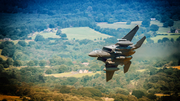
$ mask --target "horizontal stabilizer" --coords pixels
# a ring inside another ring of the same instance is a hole
[[[115,71],[106,71],[106,82],[107,82],[112,79],[113,75]]]
[[[137,26],[132,29],[129,33],[122,38],[122,39],[126,39],[130,41],[131,41],[134,36],[138,30],[139,28],[138,24]]]
[[[124,65],[124,73],[126,73],[128,71],[131,64],[131,61],[130,61]]]
[[[145,36],[142,38],[134,45],[135,49],[139,48],[139,46],[140,48],[146,38]]]

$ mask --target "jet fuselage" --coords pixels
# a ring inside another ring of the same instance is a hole
[[[115,45],[111,45],[109,46],[104,46],[102,50],[95,50],[89,53],[88,55],[92,57],[98,57],[98,60],[103,61],[105,63],[115,65],[122,65],[128,61],[130,61],[132,58],[131,54],[132,56],[135,52],[132,46],[123,46]]]

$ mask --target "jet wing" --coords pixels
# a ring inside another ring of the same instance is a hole
[[[138,24],[137,26],[132,29],[129,33],[122,38],[122,39],[126,39],[130,41],[131,41],[134,36],[138,30],[139,28]]]
[[[131,64],[131,61],[130,61],[124,65],[124,73],[126,73],[128,71]]]
[[[112,79],[113,75],[115,71],[106,71],[106,80],[107,82]]]
[[[105,69],[104,67],[104,71],[106,71],[106,80],[107,82],[112,79],[113,76],[115,71],[116,71],[120,69],[116,67],[119,65],[108,65],[107,67],[107,64]]]

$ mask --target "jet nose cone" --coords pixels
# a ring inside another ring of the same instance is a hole
[[[94,52],[90,52],[88,55],[92,57],[96,57],[96,53]]]

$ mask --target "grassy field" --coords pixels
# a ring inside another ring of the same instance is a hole
[[[169,39],[170,41],[172,37],[174,40],[175,41],[180,35],[166,35],[168,36],[164,35],[159,35],[155,37],[150,38],[155,41],[153,42],[156,43],[157,43],[160,38],[161,40],[165,37]]]
[[[99,73],[100,75],[101,71],[98,71],[94,73],[93,72],[91,73],[76,73],[68,72],[56,74],[45,74],[45,76],[49,76],[60,77],[78,77],[76,78],[82,77],[88,75],[89,76],[96,75],[94,74]]]
[[[66,34],[68,39],[71,40],[75,38],[76,39],[82,40],[83,39],[88,39],[92,40],[100,38],[105,39],[103,38],[111,37],[111,36],[104,34],[103,34],[92,29],[88,27],[74,27],[72,28],[67,28],[61,29],[62,33],[65,33]],[[36,35],[39,34],[43,36],[45,38],[49,38],[47,37],[54,38],[60,38],[60,36],[56,35],[57,30],[53,30],[53,32],[46,32],[40,31],[42,32],[36,32],[31,36],[33,40],[34,38],[35,40]]]
[[[104,34],[101,33],[96,31],[95,30],[88,27],[75,27],[73,28],[66,28],[62,29],[62,33],[65,33],[66,34],[68,39],[70,39],[70,40],[74,38],[77,39],[81,40],[84,39],[88,39],[92,40],[100,38],[105,39],[103,38],[111,37],[111,36]]]
[[[130,29],[135,27],[137,25],[141,26],[142,21],[132,21],[130,25],[126,25],[126,22],[118,22],[111,24],[109,24],[105,22],[101,23],[98,23],[96,24],[102,28],[111,28],[115,29],[120,28],[130,28]],[[152,21],[151,20],[150,25],[155,24],[159,26],[160,27],[164,26],[162,25],[164,24],[158,21]]]
[[[126,25],[126,22],[117,22],[112,24],[104,23],[105,22],[101,23],[98,23],[96,24],[102,28],[111,28],[115,29],[120,28],[128,28],[132,29],[133,28],[137,25],[139,25],[140,26],[142,21],[135,21],[130,23],[132,24],[130,25]]]
[[[7,57],[6,57],[2,55],[1,56],[2,49],[0,49],[0,56],[3,60],[7,60]]]
[[[35,32],[33,36],[32,37],[33,41],[38,33],[39,34],[43,36],[45,38],[49,38],[47,37],[54,38],[60,38],[60,36],[56,35],[56,32],[58,31],[50,32],[46,32],[40,31],[42,32]]]

